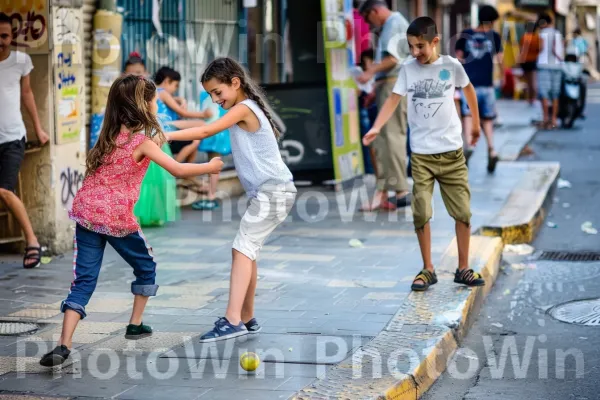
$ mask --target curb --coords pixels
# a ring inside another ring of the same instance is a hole
[[[500,238],[473,236],[471,240],[470,262],[473,270],[482,274],[486,280],[486,286],[472,289],[457,285],[452,282],[458,258],[455,238],[448,247],[437,270],[439,282],[425,293],[412,292],[382,332],[339,364],[328,369],[326,374],[291,398],[299,400],[337,398],[341,399],[360,398],[392,399],[396,400],[417,399],[428,390],[445,369],[448,361],[467,332],[483,302],[493,285],[498,274],[503,244]]]
[[[514,166],[526,165],[527,171],[513,190],[500,211],[491,221],[480,228],[478,234],[485,236],[501,237],[505,244],[529,243],[533,241],[539,230],[552,204],[552,198],[560,172],[560,163],[524,163],[514,162]]]
[[[455,237],[448,247],[437,270],[439,283],[429,289],[427,293],[411,293],[383,331],[370,342],[360,348],[341,363],[328,369],[326,374],[291,398],[299,400],[341,398],[364,398],[404,400],[420,398],[433,384],[446,368],[448,362],[473,323],[486,297],[491,290],[497,278],[504,244],[531,242],[539,230],[552,203],[552,197],[560,172],[560,163],[529,163],[513,162],[514,167],[526,170],[498,214],[471,237],[470,264],[473,270],[482,274],[487,283],[484,287],[471,289],[456,285],[452,281],[458,258]]]

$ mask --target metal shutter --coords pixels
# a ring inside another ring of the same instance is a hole
[[[92,84],[91,85],[92,69],[93,23],[93,17],[96,10],[96,0],[83,0],[83,7],[84,29],[84,45],[83,43],[85,59],[84,57],[85,81],[85,100],[86,104],[85,121],[86,125],[89,125],[91,114],[92,94],[91,96]]]

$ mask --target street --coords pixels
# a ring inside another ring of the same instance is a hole
[[[596,225],[600,224],[598,209],[600,197],[600,178],[598,174],[598,163],[600,159],[600,138],[597,127],[600,122],[600,90],[597,85],[590,89],[585,121],[578,120],[573,131],[539,132],[531,146],[535,154],[523,159],[529,161],[559,161],[561,165],[561,178],[571,183],[570,187],[557,188],[553,206],[543,228],[534,243],[535,253],[529,256],[505,252],[503,269],[477,320],[455,356],[450,367],[423,398],[427,400],[500,398],[504,399],[585,400],[598,399],[600,347],[598,301],[572,304],[573,308],[555,307],[574,300],[597,299],[600,295],[600,264],[598,256],[600,242],[598,236],[584,233],[580,225],[588,221]],[[542,252],[581,252],[595,252],[595,261],[576,262],[543,260],[558,255],[548,254],[540,257]],[[549,314],[581,323],[589,326],[561,322]]]

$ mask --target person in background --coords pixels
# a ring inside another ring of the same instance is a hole
[[[520,46],[521,50],[519,58],[520,63],[524,76],[527,87],[528,99],[529,104],[533,106],[537,97],[537,85],[536,81],[537,59],[541,50],[541,40],[537,31],[537,24],[530,22],[526,26],[526,31],[522,38],[521,37]]]
[[[18,182],[19,173],[25,154],[26,130],[21,111],[21,101],[31,117],[40,145],[44,145],[49,142],[49,137],[42,127],[38,114],[34,96],[30,83],[30,74],[33,69],[33,64],[30,56],[22,52],[11,50],[11,43],[13,36],[12,19],[4,13],[0,13],[0,200],[4,205],[14,216],[24,233],[26,244],[23,267],[28,269],[37,267],[41,264],[42,248],[35,234],[23,202],[15,193]]]
[[[204,121],[200,121],[197,119],[210,118],[210,112],[200,112],[188,111],[185,100],[174,95],[178,91],[181,80],[180,73],[169,67],[163,66],[156,73],[154,79],[157,86],[159,102],[159,117],[163,123],[175,126],[178,129],[185,129],[204,125]],[[199,141],[176,141],[171,144],[171,149],[175,157],[178,162],[194,162],[198,151]],[[184,120],[184,118],[190,118],[193,120]],[[167,131],[172,128],[166,128]]]
[[[580,63],[584,64],[586,55],[589,57],[589,45],[587,41],[583,36],[580,28],[576,28],[573,32],[573,39],[571,40],[571,44],[577,51]]]
[[[407,173],[407,108],[406,97],[402,97],[399,106],[395,109],[389,121],[373,144],[376,158],[377,184],[372,204],[361,208],[361,211],[394,210],[398,207],[404,207],[409,206],[411,201]],[[400,13],[390,11],[385,0],[366,0],[360,7],[359,11],[364,20],[374,27],[381,28],[381,32],[375,54],[375,63],[356,79],[363,84],[375,77],[377,104],[379,110],[391,95],[403,62],[409,57],[409,50],[405,32],[409,25],[408,21]],[[393,191],[397,194],[393,203],[388,200],[388,191]]]
[[[168,222],[173,222],[179,219],[180,213],[177,197],[177,185],[175,177],[155,162],[151,162],[145,175],[140,188],[139,198],[134,208],[134,214],[141,227],[156,226],[161,226]],[[140,54],[136,52],[132,52],[127,60],[125,64],[124,75],[132,75],[146,78],[148,74],[146,68],[145,63]],[[169,144],[165,142],[161,145],[161,150],[173,159],[173,156]],[[165,128],[165,124],[159,119],[161,127]]]
[[[476,90],[480,116],[488,147],[488,164],[487,169],[489,173],[494,173],[499,159],[494,147],[494,121],[496,117],[496,96],[493,83],[494,61],[502,66],[502,50],[501,37],[493,28],[493,23],[500,17],[497,11],[493,6],[485,5],[479,9],[478,17],[479,25],[474,29],[468,29],[464,30],[456,44],[456,56],[463,64],[469,78]],[[471,143],[471,137],[473,130],[473,118],[462,91],[463,132],[467,143]],[[473,153],[470,147],[468,154]]]
[[[181,75],[176,71],[169,67],[162,67],[157,72],[155,76],[155,81],[158,86],[159,100],[159,112],[166,112],[167,116],[173,121],[176,128],[181,129],[188,129],[205,125],[204,121],[190,120],[181,120],[181,118],[210,118],[212,115],[209,110],[198,112],[188,111],[174,95],[178,90],[181,79]],[[176,160],[185,160],[188,162],[194,162],[197,154],[200,140],[190,140],[188,141],[175,141],[171,142],[171,149],[176,156]],[[219,174],[209,176],[208,199],[202,199],[192,204],[192,208],[196,210],[209,211],[219,209],[219,204],[216,199],[216,192],[219,179]],[[212,152],[208,152],[209,160],[222,155]]]
[[[564,41],[563,36],[558,30],[554,28],[553,21],[550,15],[546,13],[539,14],[538,23],[540,30],[539,34],[542,42],[541,50],[538,56],[537,64],[538,68],[538,92],[542,103],[543,117],[543,121],[540,127],[545,129],[552,130],[558,128],[557,122],[559,102],[561,92],[562,78],[562,64],[564,60]],[[550,107],[552,107],[552,112],[550,115]]]
[[[356,56],[355,63],[357,65],[362,65],[363,61],[362,56],[364,52],[370,49],[370,27],[368,23],[361,17],[359,10],[362,0],[353,0],[353,7],[354,31],[355,52]]]
[[[359,97],[359,101],[361,122],[361,134],[363,135],[367,133],[372,126],[377,115],[377,106],[375,102],[375,97],[370,93],[362,92]],[[363,145],[363,151],[365,171],[366,174],[373,174],[377,175],[375,161],[375,152],[373,147],[368,147]],[[364,71],[372,66],[374,55],[373,49],[369,49],[361,53],[361,66]]]

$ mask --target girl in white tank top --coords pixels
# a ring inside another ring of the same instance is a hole
[[[205,126],[169,133],[168,140],[202,140],[229,128],[232,152],[238,176],[250,200],[250,204],[241,222],[239,230],[233,244],[233,255],[229,302],[225,315],[216,322],[214,329],[201,336],[200,342],[212,342],[257,333],[262,329],[254,317],[254,297],[257,279],[257,267],[256,260],[265,240],[288,215],[294,203],[296,192],[292,175],[282,159],[277,141],[279,134],[258,87],[250,78],[242,66],[231,58],[218,58],[208,66],[201,79],[204,88],[211,96],[213,101],[228,111],[222,118]]]

